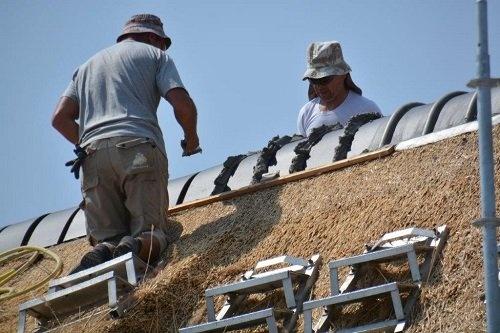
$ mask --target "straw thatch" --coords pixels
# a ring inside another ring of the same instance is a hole
[[[479,215],[479,184],[476,133],[471,133],[422,147],[395,153],[388,157],[226,201],[184,211],[169,218],[173,228],[182,229],[182,235],[169,249],[166,255],[166,266],[154,277],[145,282],[133,295],[132,307],[124,318],[114,321],[103,315],[96,315],[64,328],[60,331],[157,332],[173,332],[181,326],[207,321],[203,293],[206,288],[234,281],[259,260],[284,254],[307,258],[316,253],[321,253],[325,262],[345,256],[362,253],[364,244],[379,238],[383,233],[411,226],[432,228],[446,223],[450,228],[450,237],[429,284],[425,286],[413,313],[408,332],[482,332],[485,328],[484,306],[480,298],[483,291],[481,241],[481,232],[470,225]],[[14,331],[16,317],[15,306],[22,298],[0,305],[0,331]],[[82,240],[56,247],[70,267],[76,260],[67,256],[82,253],[86,248]],[[326,296],[329,290],[328,269],[324,263],[314,290],[314,298]],[[279,292],[252,298],[249,308],[264,308],[271,302],[282,302]],[[494,143],[497,154],[500,148],[500,127],[494,128]],[[389,267],[382,267],[384,276],[399,275],[399,271]],[[387,315],[385,308],[378,303],[372,316]],[[361,309],[351,308],[348,313],[364,313],[371,308],[369,303]],[[265,332],[263,327],[245,332]],[[344,322],[357,321],[355,317]],[[357,319],[366,320],[365,314]],[[496,189],[500,185],[497,176]]]

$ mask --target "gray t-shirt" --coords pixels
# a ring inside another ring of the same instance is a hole
[[[79,129],[80,145],[85,146],[94,141],[100,139],[121,136],[143,137],[152,139],[166,156],[165,146],[162,133],[158,123],[157,110],[161,96],[165,97],[167,92],[172,88],[184,87],[173,61],[164,51],[147,44],[130,40],[125,40],[99,52],[78,68],[74,73],[73,78],[63,95],[72,99],[79,104]]]

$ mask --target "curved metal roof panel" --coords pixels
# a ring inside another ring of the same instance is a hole
[[[317,167],[323,165],[329,164],[333,162],[333,158],[335,154],[335,149],[339,144],[339,139],[344,133],[344,129],[339,129],[328,133],[324,135],[320,141],[315,145],[311,148],[309,160],[308,158],[306,162],[307,163],[306,170]]]
[[[233,190],[234,190],[250,185],[252,181],[253,173],[253,168],[256,164],[259,157],[260,152],[258,152],[249,156],[242,160],[232,177],[230,177],[227,186]]]
[[[475,93],[471,92],[461,95],[457,96],[448,101],[443,107],[439,115],[435,124],[433,132],[436,132],[445,129],[463,124],[476,118],[476,100]]]
[[[289,143],[285,145],[278,150],[276,154],[276,158],[277,164],[268,168],[268,172],[272,173],[279,171],[281,177],[289,174],[289,169],[292,161],[296,154],[294,150],[297,145],[301,142],[308,139],[301,139]]]
[[[223,169],[223,165],[221,164],[205,170],[197,174],[192,181],[188,188],[185,196],[183,202],[187,202],[192,201],[210,196],[215,187],[214,181]]]
[[[348,153],[347,157],[352,157],[361,154],[366,150],[373,150],[378,148],[382,139],[383,133],[388,121],[389,121],[389,117],[381,117],[383,118],[376,119],[368,123],[361,126],[355,134],[351,147],[350,151]]]
[[[33,231],[27,245],[31,245],[35,246],[46,247],[58,244],[61,235],[66,225],[74,215],[76,213],[77,207],[76,207],[52,213],[43,218]]]
[[[183,202],[185,193],[186,189],[187,191],[186,185],[197,173],[189,175],[171,180],[168,183],[169,205],[169,207],[172,207]]]
[[[40,220],[40,217],[31,219],[18,223],[9,225],[0,232],[0,252],[2,252],[23,245],[23,241],[27,235],[30,227]]]
[[[393,134],[391,140],[391,144],[396,144],[400,142],[408,140],[422,135],[428,116],[433,104],[424,104],[426,105],[417,106],[412,108],[405,113],[398,122],[396,126]]]
[[[380,148],[381,143],[384,132],[391,117],[383,117],[372,121],[360,127],[356,133],[354,137],[348,157],[358,155],[362,153],[366,150],[371,151],[375,150]]]
[[[83,210],[79,209],[78,210],[70,223],[69,227],[62,241],[64,242],[81,237],[86,236],[86,222]]]

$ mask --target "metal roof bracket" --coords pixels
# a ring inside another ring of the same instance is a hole
[[[285,331],[292,331],[295,326],[298,316],[302,309],[303,302],[308,298],[313,285],[318,277],[318,269],[321,262],[321,255],[315,254],[308,260],[287,256],[282,256],[261,261],[257,263],[254,269],[246,272],[238,282],[212,288],[205,290],[208,322],[193,326],[182,328],[178,332],[185,333],[225,331],[267,323],[269,332],[278,332],[276,324],[276,317],[284,317]],[[248,295],[275,290],[282,287],[288,309],[282,310],[270,308],[240,315],[232,316]],[[216,316],[214,298],[218,296],[226,296],[226,301]],[[256,273],[260,270],[266,270],[275,265],[286,266],[272,270]],[[295,292],[294,286],[299,286]]]
[[[399,332],[405,328],[405,316],[409,314],[420,292],[421,283],[428,281],[437,257],[441,252],[448,235],[448,227],[444,225],[434,231],[416,228],[411,228],[384,234],[374,246],[370,247],[361,255],[339,259],[329,263],[331,296],[324,298],[307,302],[303,304],[304,313],[304,332],[313,332],[312,310],[319,307],[325,307],[325,312],[314,327],[314,332],[327,332],[336,316],[335,307],[363,301],[368,298],[379,297],[385,294],[390,295],[396,318],[383,320],[378,322],[347,329],[344,332],[352,332],[389,329]],[[354,290],[356,282],[366,274],[374,263],[389,262],[402,258],[406,257],[409,264],[412,279],[412,283],[393,282],[361,289]],[[350,266],[351,270],[340,287],[339,285],[338,269],[344,266]],[[399,293],[400,288],[409,289],[410,293],[403,308]],[[419,252],[426,253],[423,263],[419,265],[416,257]]]
[[[145,272],[148,266],[138,258],[129,253],[104,263],[68,276],[50,281],[47,294],[35,299],[23,303],[19,306],[18,333],[25,332],[26,319],[29,314],[37,319],[43,330],[48,322],[55,319],[59,320],[63,317],[78,312],[81,308],[98,306],[107,302],[110,309],[110,315],[114,318],[120,317],[123,313],[123,306],[119,301],[119,297],[126,294],[138,284],[139,279]]]

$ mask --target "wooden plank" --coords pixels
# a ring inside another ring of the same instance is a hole
[[[360,155],[350,158],[331,163],[331,164],[291,174],[265,182],[247,186],[236,190],[227,192],[201,199],[177,205],[168,209],[168,213],[171,214],[179,212],[184,210],[202,206],[212,203],[227,200],[276,186],[316,176],[348,167],[357,164],[381,158],[390,155],[395,151],[394,146],[389,146],[379,150]]]

